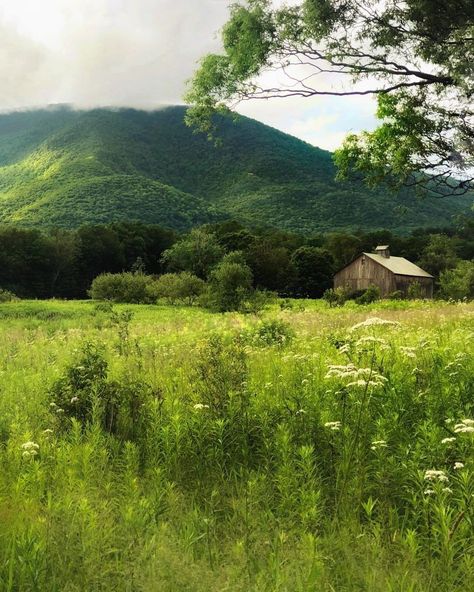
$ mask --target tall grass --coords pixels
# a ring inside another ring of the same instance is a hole
[[[474,306],[425,303],[385,303],[331,310],[322,303],[307,302],[304,310],[272,310],[261,319],[233,314],[215,315],[194,309],[141,306],[106,308],[89,303],[13,302],[0,306],[0,591],[286,591],[469,591],[474,571]]]

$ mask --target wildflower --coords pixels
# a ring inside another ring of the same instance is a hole
[[[380,448],[386,448],[387,446],[387,444],[385,440],[380,440],[378,441],[373,441],[371,446],[371,450],[375,450],[374,451]]]
[[[204,404],[200,403],[198,403],[194,405],[194,409],[198,410],[207,409],[209,408],[209,405]]]
[[[343,354],[349,353],[350,351],[350,344],[344,344],[339,348],[339,352]]]
[[[434,481],[447,482],[448,478],[443,470],[426,470],[424,475],[424,479],[428,481]]]
[[[379,326],[383,325],[388,326],[399,326],[400,323],[383,319],[377,317],[369,318],[362,322],[357,324],[350,328],[350,331],[354,331],[360,328],[374,326]]]
[[[452,489],[448,487],[446,487],[442,489],[443,492],[448,493],[452,493]]]
[[[53,430],[49,428],[44,430],[43,429],[43,434],[48,435],[53,433]]]
[[[416,348],[410,347],[400,347],[400,351],[407,357],[411,358],[415,358],[416,356]]]
[[[365,345],[368,344],[376,344],[385,345],[386,343],[385,339],[378,338],[371,336],[365,336],[361,338],[356,342],[356,347],[360,347]]]
[[[21,445],[21,449],[23,450],[22,456],[25,458],[28,458],[36,456],[38,454],[39,446],[38,444],[32,441],[29,441]]]
[[[459,470],[463,468],[464,468],[464,463],[460,462],[455,462],[454,465],[454,470]]]
[[[306,414],[306,411],[303,409],[299,409],[296,413],[296,415]]]
[[[457,433],[474,433],[474,420],[468,419],[464,419],[460,421],[462,422],[454,425],[454,432]]]
[[[450,443],[455,441],[457,439],[454,437],[446,437],[441,440],[441,443],[444,444]]]
[[[436,492],[432,489],[426,489],[424,492],[425,495],[432,495]]]
[[[337,431],[339,430],[341,426],[341,422],[339,421],[335,421],[333,422],[326,422],[324,425],[324,427],[331,429],[333,431]]]
[[[71,398],[70,402],[71,404],[75,403],[79,401],[79,398],[76,396],[75,396]]]

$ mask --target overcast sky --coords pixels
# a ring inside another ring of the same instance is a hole
[[[101,106],[130,106],[148,108],[181,102],[186,82],[191,76],[200,57],[208,52],[219,50],[219,30],[227,19],[229,0],[0,0],[0,111],[58,103],[70,103],[80,107]],[[239,111],[318,146],[332,150],[340,144],[346,133],[374,127],[374,105],[371,99],[364,97],[343,98],[319,97],[314,99],[297,99],[249,102],[241,105]]]

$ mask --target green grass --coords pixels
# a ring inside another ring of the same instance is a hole
[[[336,183],[332,154],[248,118],[219,119],[220,147],[184,126],[185,107],[172,107],[153,112],[136,111],[131,109],[75,111],[64,108],[0,114],[0,222],[38,227],[60,226],[68,228],[131,219],[181,230],[231,217],[246,224],[270,226],[306,234],[324,231],[391,229],[405,234],[412,228],[450,226],[453,216],[470,211],[473,195],[446,199],[418,199],[412,191],[391,192],[386,188],[370,190],[359,182]]]
[[[0,305],[0,591],[235,591],[250,592],[377,591],[381,592],[469,591],[474,567],[474,436],[456,431],[455,425],[474,416],[474,304],[450,304],[438,302],[386,302],[331,310],[322,301],[297,302],[292,310],[271,309],[261,317],[209,313],[197,308],[149,306],[115,306],[113,312],[93,302],[19,301]],[[93,349],[108,366],[108,377],[77,385],[94,371]],[[106,388],[116,397],[114,429],[107,429]],[[64,416],[74,415],[75,395],[89,412],[82,422]],[[442,470],[449,481],[425,480],[426,470]],[[395,324],[354,326],[374,316]],[[23,455],[27,441],[38,445],[37,456]],[[50,404],[64,394],[65,414]],[[284,334],[287,339],[259,340],[273,332]],[[346,367],[329,373],[331,364]]]

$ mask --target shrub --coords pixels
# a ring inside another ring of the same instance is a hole
[[[8,290],[2,289],[0,287],[0,303],[9,302],[18,300],[18,297],[12,292]]]
[[[189,272],[183,272],[179,273],[173,273],[165,274],[161,276],[147,287],[147,293],[151,300],[155,301],[161,299],[165,300],[171,304],[182,302],[186,304],[194,304],[206,289],[206,283],[201,279]]]
[[[89,293],[90,298],[97,300],[108,300],[113,302],[130,303],[148,303],[152,302],[148,290],[154,279],[150,276],[139,273],[124,272],[116,274],[109,273],[101,274],[93,280]]]
[[[223,259],[211,273],[209,283],[209,289],[203,302],[211,308],[221,312],[238,310],[245,301],[251,297],[252,293],[252,283],[253,277],[251,269],[245,264],[236,261],[233,252]]]
[[[375,286],[369,286],[363,293],[363,294],[356,298],[355,301],[358,304],[369,304],[376,301],[380,299],[380,289]]]
[[[343,287],[339,287],[335,289],[329,289],[325,291],[323,295],[323,299],[328,303],[330,307],[341,306],[345,303],[348,298],[348,296],[346,291]]]
[[[195,371],[196,375],[194,382],[195,386],[196,404],[210,409],[216,415],[221,416],[225,414],[234,399],[241,403],[244,392],[248,373],[247,358],[241,342],[237,340],[229,344],[225,343],[220,335],[213,335],[198,347]]]
[[[404,297],[404,295],[402,291],[400,290],[394,290],[396,291],[392,292],[388,295],[388,299],[393,300],[402,300]]]
[[[141,429],[145,427],[146,415],[143,409],[151,394],[149,386],[141,380],[133,380],[127,377],[121,381],[107,381],[108,365],[101,347],[92,343],[86,343],[80,351],[78,359],[67,366],[62,377],[55,382],[50,390],[51,400],[51,409],[58,419],[59,425],[63,428],[68,428],[70,420],[74,419],[84,426],[92,421],[97,408],[102,426],[107,432],[115,434],[125,439],[135,439],[139,437]]]
[[[289,324],[281,320],[274,319],[276,320],[267,320],[261,322],[255,327],[242,334],[242,338],[247,342],[253,345],[260,346],[272,346],[283,347],[289,344],[294,337],[294,332]]]
[[[407,291],[407,295],[409,299],[418,299],[422,298],[423,294],[422,286],[421,286],[420,282],[417,281],[410,284]]]
[[[446,299],[451,299],[458,300],[474,298],[474,261],[460,261],[454,269],[450,269],[442,272],[440,276],[440,296]]]

